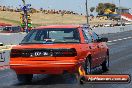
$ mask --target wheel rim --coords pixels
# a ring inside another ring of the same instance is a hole
[[[91,64],[87,63],[87,73],[90,73],[90,65]]]
[[[91,66],[89,60],[86,60],[86,73],[89,74],[91,73]]]
[[[106,62],[106,66],[109,67],[109,56],[107,56]]]

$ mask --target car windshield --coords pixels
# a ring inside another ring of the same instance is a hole
[[[42,44],[46,44],[59,43],[79,43],[80,41],[78,30],[75,28],[48,28],[44,29],[35,29],[33,30],[28,34],[27,35],[22,41],[21,44],[40,44],[38,43]]]

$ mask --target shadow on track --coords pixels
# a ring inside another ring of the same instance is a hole
[[[34,75],[34,77],[32,81],[33,82],[27,83],[20,83],[13,85],[15,86],[30,85],[48,85],[63,84],[76,84],[77,82],[76,76],[72,74],[65,74],[61,75]],[[104,71],[100,70],[100,68],[97,68],[93,70],[92,74],[102,74],[103,72]]]

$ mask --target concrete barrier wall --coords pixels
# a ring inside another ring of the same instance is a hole
[[[11,44],[15,45],[20,43],[26,34],[25,33],[21,34],[23,33],[0,33],[0,42],[4,43],[6,45],[10,45]]]
[[[94,31],[98,34],[103,34],[114,33],[127,31],[132,30],[132,25],[128,25],[126,26],[122,26],[108,27],[102,27],[94,28],[93,31]]]

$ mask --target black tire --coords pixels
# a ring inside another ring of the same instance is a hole
[[[17,74],[18,81],[22,83],[30,83],[32,81],[33,75],[34,74]]]
[[[76,79],[76,83],[80,85],[83,85],[85,83],[86,79],[82,76],[79,75],[79,73],[75,74],[74,74]]]
[[[87,57],[86,59],[84,68],[85,72],[86,75],[91,74],[91,58],[89,58]]]
[[[106,59],[102,64],[102,68],[103,72],[105,72],[109,71],[109,54]]]
[[[86,80],[85,77],[80,77],[80,80],[79,81],[81,85],[85,84]]]

